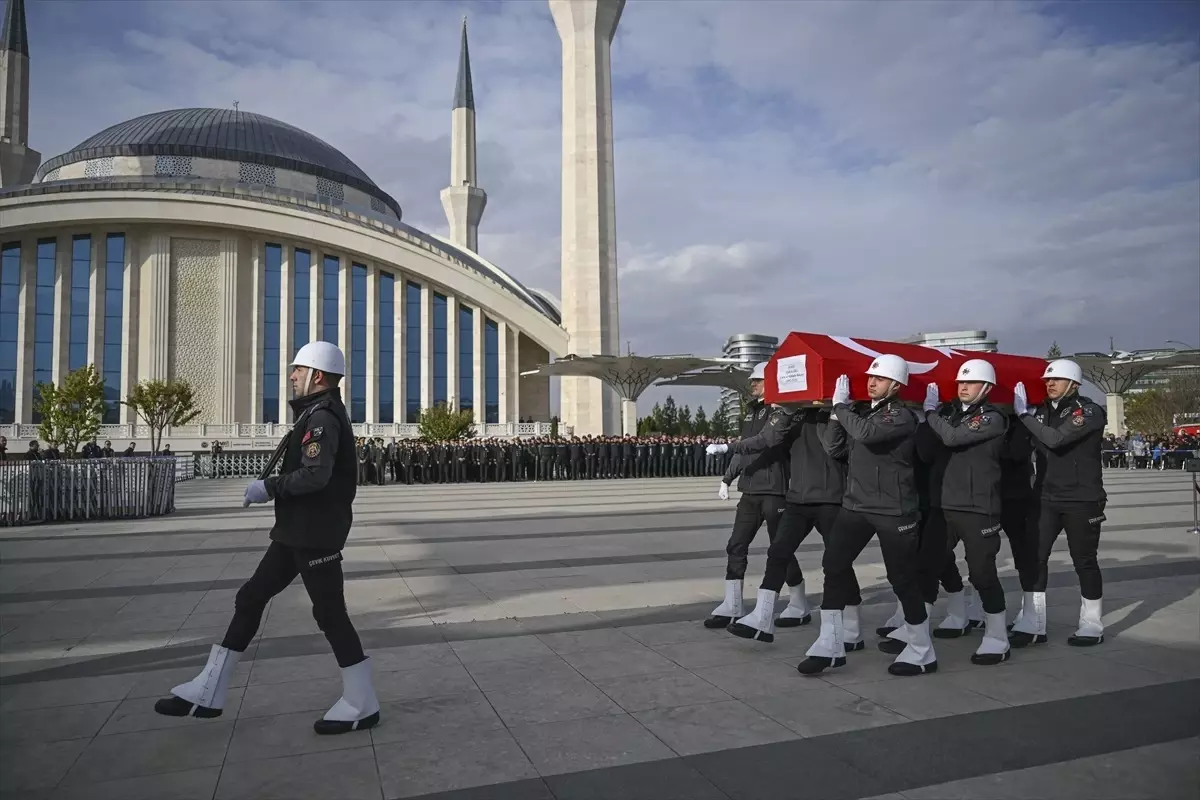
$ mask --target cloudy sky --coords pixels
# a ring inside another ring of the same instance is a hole
[[[1054,340],[1066,351],[1158,347],[1171,338],[1200,345],[1200,3],[793,2],[629,0],[613,49],[621,338],[642,353],[715,353],[730,333],[805,330],[888,339],[922,331],[987,329],[1005,351],[1041,355]],[[406,221],[445,234],[438,192],[449,179],[449,125],[461,16],[468,15],[478,121],[480,182],[490,195],[480,234],[480,251],[528,285],[558,292],[561,92],[559,40],[545,2],[303,2],[27,1],[33,63],[31,144],[49,158],[121,119],[167,108],[232,105],[302,126],[345,152],[403,205]]]

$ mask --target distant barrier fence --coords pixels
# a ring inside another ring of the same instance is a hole
[[[142,518],[165,515],[175,510],[175,484],[182,473],[190,473],[191,457],[162,456],[40,461],[0,461],[0,525],[11,526],[48,522]]]

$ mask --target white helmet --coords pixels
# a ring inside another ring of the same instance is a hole
[[[302,346],[291,363],[292,366],[304,366],[331,375],[344,376],[346,372],[345,359],[341,350],[334,344],[324,341],[315,341]]]
[[[877,356],[866,371],[866,375],[890,379],[906,386],[909,378],[907,362],[899,356],[887,354]]]
[[[1049,363],[1043,374],[1043,379],[1057,378],[1058,379],[1066,379],[1079,384],[1083,384],[1083,377],[1081,367],[1076,363],[1067,359],[1059,359]]]
[[[997,383],[994,367],[988,362],[982,359],[972,359],[963,363],[960,367],[956,378],[957,382],[982,382],[994,385]]]
[[[768,362],[761,362],[756,364],[755,364],[751,372],[749,380],[765,380],[765,370]]]

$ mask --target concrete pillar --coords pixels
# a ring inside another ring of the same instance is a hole
[[[550,378],[542,376],[529,376],[520,378],[520,398],[519,415],[531,419],[536,422],[548,422],[550,418]],[[522,336],[519,347],[518,361],[520,372],[529,372],[537,369],[539,365],[550,362],[548,351],[527,337]]]
[[[510,365],[509,361],[510,343],[509,345],[510,331],[507,322],[498,322],[498,422],[507,423],[514,421],[510,417],[509,396],[511,368],[516,364]]]
[[[15,422],[27,425],[32,420],[34,339],[35,306],[36,298],[37,239],[28,237],[21,240],[18,306],[17,369],[15,392]]]
[[[363,370],[366,376],[365,421],[373,423],[379,421],[379,384],[378,380],[379,370],[379,271],[377,263],[371,262],[367,266],[366,307],[366,363],[356,368]]]
[[[619,340],[610,48],[625,0],[550,0],[550,7],[562,44],[563,100],[562,144],[562,321],[570,337],[570,352],[582,356],[619,353]],[[595,377],[564,377],[560,379],[562,418],[579,435],[615,434],[621,414],[618,395]]]
[[[238,317],[238,287],[239,239],[231,236],[221,239],[221,257],[219,274],[213,277],[220,283],[220,296],[221,342],[218,378],[220,384],[216,398],[217,408],[213,409],[216,413],[218,422],[227,424],[239,421],[238,406],[238,391],[239,361],[245,358],[245,351],[249,345],[246,327]]]
[[[52,369],[52,382],[59,386],[69,370],[69,343],[71,300],[71,289],[73,265],[73,237],[68,234],[58,235],[56,242],[54,298],[54,335]]]
[[[1105,432],[1115,436],[1122,436],[1126,435],[1124,396],[1119,393],[1106,393],[1106,425]]]
[[[422,410],[430,408],[433,403],[433,315],[432,311],[433,291],[427,283],[422,285],[421,294],[421,318],[420,322],[421,338],[421,397],[420,406]]]
[[[625,435],[637,435],[637,406],[636,401],[627,399],[622,399],[622,433]]]
[[[103,349],[106,272],[106,238],[103,230],[93,230],[90,234],[91,239],[90,256],[87,351],[87,362],[93,365],[102,378],[104,370]]]
[[[169,378],[171,334],[170,308],[171,292],[171,268],[170,237],[163,233],[149,232],[142,238],[141,286],[142,292],[139,316],[140,344],[139,357],[139,374],[141,379],[165,380]]]
[[[520,332],[516,329],[508,326],[506,350],[502,351],[506,360],[507,367],[502,371],[507,388],[506,396],[507,410],[502,417],[503,422],[514,423],[519,421],[521,408],[520,389]]]
[[[122,350],[121,383],[121,399],[126,399],[138,381],[141,359],[134,344],[140,341],[139,311],[141,304],[141,253],[143,248],[140,235],[133,229],[126,229],[124,241],[125,253],[121,334]],[[123,425],[136,423],[136,412],[126,405],[121,405],[120,421]]]
[[[447,328],[447,406],[453,410],[459,410],[460,402],[459,381],[460,377],[459,362],[459,339],[458,334],[459,322],[458,318],[459,306],[457,298],[451,295],[447,295],[446,306]]]
[[[342,256],[339,261],[338,282],[338,307],[339,311],[337,344],[344,354],[347,366],[347,379],[342,381],[342,394],[345,405],[349,410],[352,394],[349,375],[362,368],[362,364],[355,364],[351,350],[352,286],[352,263],[348,257]]]

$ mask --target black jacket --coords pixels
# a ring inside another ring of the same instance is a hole
[[[741,434],[741,439],[729,445],[729,453],[735,457],[731,459],[723,480],[728,486],[736,476],[738,480],[738,490],[744,494],[784,496],[787,490],[788,480],[786,457],[788,446],[783,437],[790,425],[791,415],[783,409],[773,409],[759,402],[751,402]],[[772,436],[776,437],[772,445],[764,445],[763,433],[769,428],[773,428]]]
[[[914,437],[918,427],[918,419],[914,412],[892,400],[883,402],[873,408],[870,400],[835,406],[836,419],[827,428],[826,442],[832,452],[842,429],[848,440],[848,462],[847,487],[842,506],[848,510],[887,516],[915,516],[919,507],[914,470],[916,457]]]
[[[290,401],[298,422],[291,433],[278,475],[266,478],[267,491],[275,501],[275,524],[270,534],[272,540],[295,547],[340,551],[345,545],[352,522],[352,505],[357,489],[358,464],[352,426],[338,389],[333,388]]]
[[[1009,425],[1001,455],[1001,493],[1002,501],[1018,501],[1027,502],[1033,496],[1033,440],[1029,430],[1022,424],[1014,422]]]
[[[1107,498],[1103,485],[1102,462],[1103,434],[1106,423],[1105,410],[1089,399],[1078,394],[1058,402],[1057,408],[1048,401],[1030,409],[1031,413],[1021,416],[1021,423],[1031,432],[1036,450],[1036,477],[1035,490],[1044,502],[1105,502]]]
[[[829,410],[812,408],[790,412],[776,411],[787,418],[783,425],[765,425],[757,435],[738,442],[736,451],[740,456],[772,450],[781,446],[789,453],[785,499],[788,503],[807,504],[842,504],[845,486],[847,442],[844,430],[840,430],[827,441],[826,436],[830,421]]]
[[[956,400],[942,404],[936,411],[926,413],[925,422],[933,436],[934,453],[929,478],[930,508],[969,512],[998,518],[1001,508],[1001,454],[1004,447],[1007,422],[1005,414],[987,402],[973,404],[964,410],[961,403]]]

